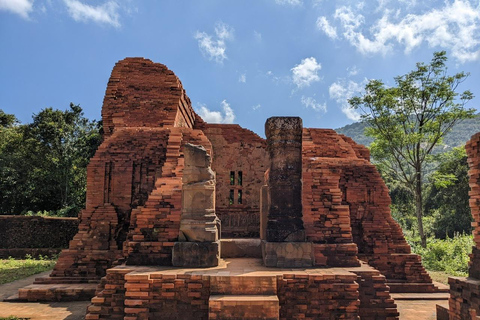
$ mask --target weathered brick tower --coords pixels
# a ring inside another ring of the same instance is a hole
[[[432,281],[422,266],[418,255],[412,254],[399,226],[390,215],[388,190],[369,158],[369,150],[332,130],[303,128],[301,118],[277,117],[268,119],[266,125],[267,140],[237,125],[207,124],[195,113],[179,79],[165,66],[140,58],[128,58],[116,63],[109,80],[102,110],[104,129],[103,142],[88,165],[87,204],[81,214],[79,232],[63,252],[51,275],[19,291],[19,297],[30,301],[75,299],[94,296],[85,319],[239,319],[286,319],[301,318],[326,319],[398,319],[398,312],[389,292],[435,291]],[[249,248],[240,260],[231,250],[223,250],[222,242],[245,243],[239,238],[248,238]]]

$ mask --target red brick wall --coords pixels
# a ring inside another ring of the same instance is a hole
[[[212,124],[205,124],[202,129],[212,144],[213,150],[213,157],[212,168],[216,173],[216,212],[222,223],[222,237],[259,237],[259,219],[260,189],[264,182],[264,174],[268,166],[268,157],[265,150],[266,146],[265,140],[249,130],[242,128],[238,125]],[[235,185],[230,184],[230,171],[235,171]],[[230,190],[234,190],[234,204],[229,204]],[[241,170],[243,178],[242,185],[238,185],[238,174]],[[242,204],[238,204],[238,191],[242,190]]]
[[[164,65],[141,58],[127,58],[116,63],[108,83],[103,104],[102,112],[103,126],[106,137],[110,136],[116,129],[126,127],[158,127],[167,126],[188,127],[192,129],[195,117],[190,101],[184,90],[180,81],[171,70]]]
[[[304,129],[303,140],[303,199],[304,217],[307,239],[315,243],[316,259],[328,265],[328,258],[336,252],[334,244],[347,244],[353,242],[357,245],[360,258],[379,270],[389,279],[396,279],[411,282],[431,282],[430,278],[421,264],[419,256],[410,253],[410,248],[403,235],[401,228],[392,217],[389,206],[391,202],[387,188],[375,167],[370,163],[368,150],[357,144],[351,139],[337,134],[334,130],[324,129]],[[330,262],[340,266],[342,262],[350,266],[356,254],[349,246],[342,250],[343,254]]]

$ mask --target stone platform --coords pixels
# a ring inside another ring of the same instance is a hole
[[[108,270],[97,291],[85,319],[123,318],[128,320],[156,318],[169,319],[239,319],[239,315],[245,319],[296,319],[300,318],[329,319],[369,319],[399,319],[396,305],[390,296],[389,289],[385,284],[385,278],[376,270],[365,264],[359,267],[343,268],[269,268],[262,265],[261,259],[243,258],[235,259],[223,259],[217,267],[203,268],[148,267],[122,265]]]

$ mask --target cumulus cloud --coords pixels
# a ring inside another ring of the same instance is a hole
[[[261,108],[261,105],[259,104],[256,105],[251,108],[255,111]]]
[[[326,112],[327,110],[327,108],[326,103],[320,104],[322,103],[316,103],[318,102],[314,99],[315,98],[302,96],[301,98],[301,102],[305,107],[313,109],[314,111],[321,112],[319,111]]]
[[[241,74],[239,77],[238,81],[242,83],[246,83],[246,74]]]
[[[204,105],[201,105],[197,111],[204,121],[208,123],[217,123],[230,124],[234,122],[235,116],[234,112],[227,101],[223,100],[221,103],[223,111],[223,113],[219,111],[213,111],[209,109]]]
[[[300,5],[302,4],[302,0],[275,0],[276,3],[282,5],[288,5],[295,6]]]
[[[326,17],[323,16],[318,18],[316,24],[318,29],[322,31],[329,37],[333,39],[336,39],[337,37],[337,32],[335,27],[330,24],[326,18]]]
[[[204,56],[206,56],[209,60],[213,60],[218,63],[223,63],[224,60],[227,59],[226,50],[226,41],[233,39],[234,29],[226,24],[222,22],[218,22],[215,27],[215,36],[210,35],[205,32],[201,32],[197,31],[195,35],[195,39],[197,39],[200,50]]]
[[[21,16],[22,18],[27,19],[29,18],[29,14],[33,9],[33,0],[0,0],[0,10],[8,11]]]
[[[480,9],[467,0],[455,0],[451,2],[446,2],[444,7],[436,9],[420,14],[408,14],[399,16],[399,11],[384,10],[382,17],[374,22],[369,28],[365,24],[365,17],[351,7],[343,6],[337,9],[333,15],[335,20],[339,21],[342,30],[341,35],[363,54],[381,53],[385,54],[393,49],[396,44],[402,46],[407,54],[424,43],[433,48],[437,47],[450,50],[453,57],[462,63],[480,59]],[[415,6],[415,1],[403,0],[411,6]]]
[[[355,110],[350,107],[348,100],[353,97],[353,96],[362,92],[366,82],[358,83],[351,80],[348,81],[344,80],[340,80],[330,85],[329,90],[329,94],[330,98],[336,101],[340,106],[341,110],[350,120],[357,121],[360,119],[360,114]]]
[[[77,0],[63,0],[71,17],[76,21],[87,22],[91,21],[97,23],[110,25],[117,28],[121,26],[119,19],[119,5],[114,1],[108,1],[101,5],[96,6],[85,4]]]
[[[318,72],[321,68],[321,64],[317,62],[314,57],[310,57],[302,60],[300,64],[297,65],[291,69],[292,73],[292,79],[294,83],[298,88],[307,87],[313,82],[319,81],[320,77],[318,76]]]

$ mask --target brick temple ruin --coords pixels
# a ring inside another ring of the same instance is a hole
[[[476,133],[466,144],[465,147],[468,157],[469,173],[469,184],[470,188],[469,195],[469,203],[474,222],[472,222],[474,243],[470,257],[469,270],[469,277],[449,277],[450,292],[449,305],[449,310],[437,305],[437,320],[480,320],[480,133]]]
[[[86,319],[294,319],[398,319],[398,311],[389,292],[432,292],[436,290],[418,255],[412,254],[399,226],[390,215],[388,190],[370,159],[369,151],[349,138],[328,129],[304,128],[299,117],[273,117],[266,121],[266,139],[235,124],[208,124],[195,113],[179,79],[166,66],[140,58],[128,58],[116,63],[109,80],[102,109],[103,141],[88,167],[86,208],[81,212],[79,232],[61,254],[52,274],[19,291],[19,298],[31,301],[48,301],[92,298]]]

